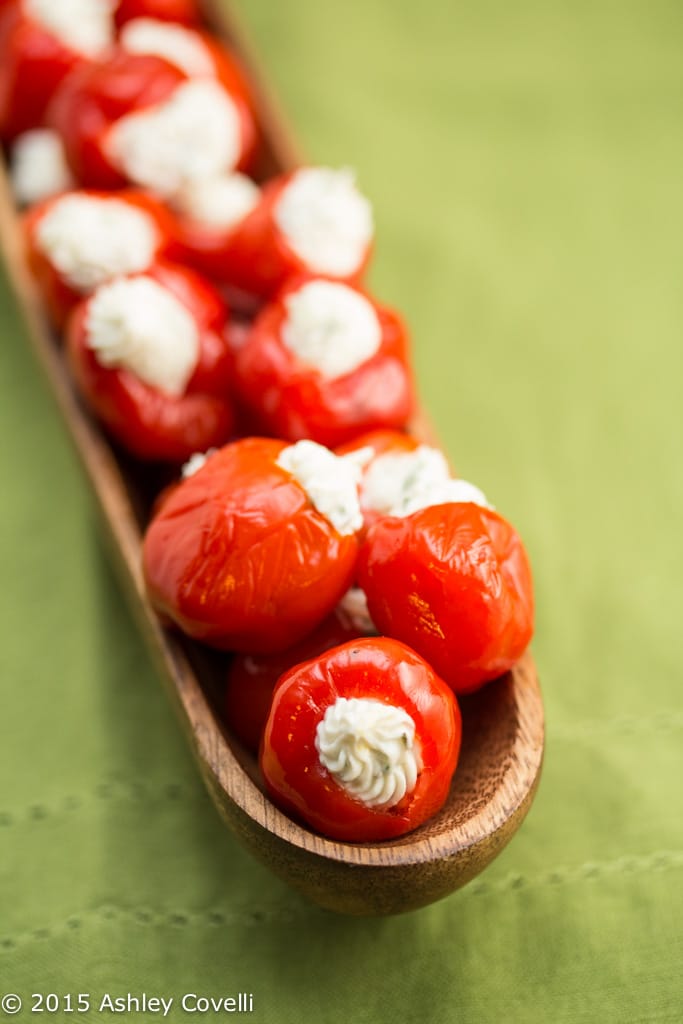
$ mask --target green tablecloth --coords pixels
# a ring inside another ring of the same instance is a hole
[[[311,907],[251,861],[219,823],[102,552],[90,497],[17,322],[10,296],[2,292],[0,550],[2,572],[0,668],[0,992],[75,994],[90,992],[94,1022],[103,997],[253,994],[254,1021],[379,1022],[675,1022],[683,1016],[681,981],[681,584],[683,241],[683,8],[668,0],[449,4],[382,0],[343,4],[244,0],[241,6],[308,154],[317,161],[353,165],[376,207],[380,237],[372,283],[384,299],[401,306],[412,326],[421,393],[461,474],[476,481],[525,536],[535,567],[539,611],[535,651],[544,684],[548,723],[547,760],[538,797],[520,834],[478,881],[432,908],[391,920],[345,920]],[[174,1006],[167,1020],[195,1019]]]

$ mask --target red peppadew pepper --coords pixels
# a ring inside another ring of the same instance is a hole
[[[304,278],[290,284],[258,315],[247,338],[236,354],[236,371],[241,400],[263,432],[292,440],[308,437],[333,448],[366,431],[382,427],[403,427],[413,413],[414,395],[406,329],[397,313],[373,301],[367,293],[346,284],[314,278]],[[346,346],[355,347],[362,333],[371,342],[366,354],[347,355]]]
[[[530,642],[533,630],[533,587],[529,562],[518,533],[500,514],[470,501],[429,506],[403,518],[387,517],[376,522],[369,530],[359,558],[358,579],[367,595],[369,610],[379,630],[410,645],[427,660],[456,693],[466,693],[505,673],[517,662]]]
[[[163,196],[174,194],[183,184],[186,177],[207,177],[242,166],[250,158],[256,134],[250,106],[241,88],[231,91],[222,80],[191,76],[161,56],[116,51],[105,60],[77,68],[63,81],[48,109],[47,121],[63,138],[67,160],[78,181],[85,187],[109,190],[132,184],[152,190]],[[180,110],[182,126],[177,119]]]
[[[302,484],[283,464],[287,444],[273,439],[249,438],[233,442],[209,457],[203,467],[180,484],[161,505],[145,536],[143,555],[148,592],[155,608],[189,635],[222,649],[261,653],[281,651],[301,640],[329,614],[352,582],[358,550],[357,533],[335,525],[326,514],[320,512]]]
[[[63,328],[69,314],[82,298],[107,280],[125,273],[146,271],[158,259],[174,255],[173,221],[168,210],[151,196],[141,191],[123,190],[115,195],[92,190],[66,193],[33,206],[24,217],[24,231],[28,261],[52,320],[57,328]],[[125,255],[122,250],[131,226],[125,210],[133,210],[145,219],[134,218],[133,227],[143,234]],[[64,237],[57,234],[55,213],[59,216],[67,230],[74,233],[65,246]],[[111,272],[107,273],[106,260],[114,258]],[[124,218],[116,217],[123,207]]]
[[[267,790],[283,809],[330,838],[354,842],[382,840],[410,832],[437,812],[446,800],[458,758],[461,735],[461,720],[456,698],[425,661],[411,649],[392,639],[384,637],[351,641],[293,669],[278,682],[263,738],[260,763]]]
[[[55,90],[72,69],[102,54],[108,44],[105,21],[101,48],[89,45],[86,52],[70,42],[64,34],[60,35],[46,22],[41,21],[24,0],[9,0],[0,11],[0,138],[7,141],[28,130],[41,124],[47,106]],[[111,36],[113,42],[113,24]]]
[[[142,459],[182,462],[196,452],[224,443],[230,436],[234,420],[231,395],[233,381],[232,358],[225,336],[228,311],[222,299],[209,284],[189,269],[157,261],[145,274],[122,278],[103,286],[74,309],[67,333],[67,355],[77,385],[87,404],[112,436],[131,453]],[[118,346],[129,343],[121,335],[132,331],[131,347],[138,349],[152,336],[157,339],[154,358],[163,364],[168,358],[163,348],[170,328],[157,320],[148,305],[149,295],[137,295],[137,309],[130,317],[118,307],[111,313],[95,315],[106,289],[118,289],[120,296],[129,282],[141,282],[157,301],[157,287],[162,293],[164,313],[169,300],[181,317],[181,331],[189,332],[197,353],[185,374],[187,383],[177,388],[157,385],[117,358],[104,360],[94,338],[95,324],[103,320],[104,342],[112,339]]]

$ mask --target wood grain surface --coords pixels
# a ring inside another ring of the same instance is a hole
[[[413,833],[395,840],[374,844],[352,844],[329,841],[288,818],[274,806],[259,786],[257,765],[228,734],[216,711],[227,659],[163,628],[147,601],[141,567],[141,540],[149,509],[160,484],[158,472],[138,465],[111,447],[76,396],[25,261],[19,219],[13,205],[6,174],[0,179],[0,238],[7,270],[34,350],[90,482],[120,578],[218,810],[239,840],[277,875],[325,908],[349,914],[389,914],[414,909],[447,895],[474,877],[498,854],[519,827],[531,803],[539,780],[544,744],[543,706],[533,661],[528,653],[513,671],[463,701],[463,748],[448,802],[439,814]],[[244,32],[225,4],[205,0],[206,22],[232,45],[242,60],[253,88],[263,141],[257,174],[263,178],[301,162],[277,102],[269,91]],[[431,437],[426,415],[421,413],[415,428],[420,437]]]

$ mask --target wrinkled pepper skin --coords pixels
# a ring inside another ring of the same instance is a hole
[[[266,786],[276,804],[330,838],[353,842],[373,842],[398,836],[415,829],[444,805],[457,764],[461,738],[461,715],[453,693],[419,655],[404,645],[385,636],[351,641],[295,668],[282,677],[276,688],[261,747],[260,763]],[[415,788],[392,807],[370,807],[347,792],[321,763],[315,745],[316,730],[325,713],[338,697],[372,699],[404,709],[414,720],[423,763]]]
[[[144,541],[143,562],[149,595],[156,609],[189,635],[221,649],[259,653],[282,651],[301,640],[330,613],[353,580],[358,550],[356,534],[342,536],[313,506],[302,486],[275,461],[286,444],[273,439],[249,438],[231,443],[210,457],[201,469],[180,484],[164,502],[149,527]]]
[[[287,316],[286,302],[287,296],[314,278],[304,278],[292,283],[258,315],[246,340],[236,354],[236,372],[241,401],[264,433],[294,441],[309,438],[329,447],[336,447],[367,431],[385,427],[402,428],[414,412],[414,390],[406,328],[397,313],[374,302],[365,292],[355,289],[372,303],[380,321],[382,340],[378,351],[354,370],[334,378],[326,378],[315,368],[301,361],[282,341],[282,329]]]
[[[90,300],[86,299],[76,307],[69,322],[66,339],[67,358],[79,391],[90,408],[114,439],[139,459],[181,463],[196,452],[225,443],[233,432],[234,416],[231,392],[233,384],[233,359],[225,336],[228,311],[220,296],[209,284],[188,269],[159,261],[142,276],[149,276],[168,289],[193,314],[199,330],[199,361],[184,394],[178,396],[169,394],[141,380],[129,370],[102,366],[87,343],[86,325]]]
[[[367,594],[369,611],[379,630],[406,642],[423,656],[457,694],[470,692],[509,670],[523,654],[533,634],[534,603],[531,570],[522,542],[513,527],[496,512],[472,503],[452,503],[424,509],[404,518],[387,517],[376,522],[369,530],[359,558],[358,581]]]

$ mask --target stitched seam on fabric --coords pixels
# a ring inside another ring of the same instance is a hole
[[[161,927],[180,929],[190,926],[211,930],[233,925],[258,926],[264,924],[294,924],[316,912],[322,916],[328,912],[307,905],[297,908],[285,904],[259,907],[216,907],[208,910],[190,911],[179,909],[162,911],[147,907],[129,907],[108,903],[70,916],[58,924],[46,927],[40,927],[11,936],[0,936],[0,957],[33,942],[46,941],[54,937],[61,937],[70,932],[75,932],[90,925],[121,921],[141,927]]]
[[[328,912],[307,903],[297,907],[284,904],[256,907],[215,907],[194,912],[181,909],[159,911],[149,907],[128,907],[107,903],[70,916],[55,926],[38,928],[12,936],[0,936],[0,955],[7,954],[29,943],[48,940],[91,924],[122,921],[143,927],[164,927],[179,929],[189,926],[211,929],[238,924],[252,926],[267,924],[292,924],[316,914],[322,917],[333,916]],[[497,895],[522,889],[571,884],[613,876],[628,876],[672,870],[683,867],[683,851],[664,850],[642,855],[625,855],[613,860],[561,866],[530,879],[518,874],[509,875],[495,882],[473,881],[455,898],[474,897],[491,894]]]
[[[153,788],[135,780],[100,782],[91,791],[80,795],[70,794],[60,798],[56,804],[47,804],[36,802],[15,811],[4,810],[0,811],[0,829],[29,822],[38,823],[57,817],[71,815],[93,804],[108,802],[125,802],[145,804],[197,798],[204,791],[198,786],[194,788],[175,781],[169,781]]]
[[[569,884],[620,875],[626,876],[654,872],[662,872],[683,867],[683,850],[662,850],[646,854],[623,855],[613,860],[605,861],[587,861],[577,865],[562,865],[547,871],[540,875],[528,878],[520,874],[511,874],[495,882],[474,881],[464,890],[475,896],[517,890]]]

